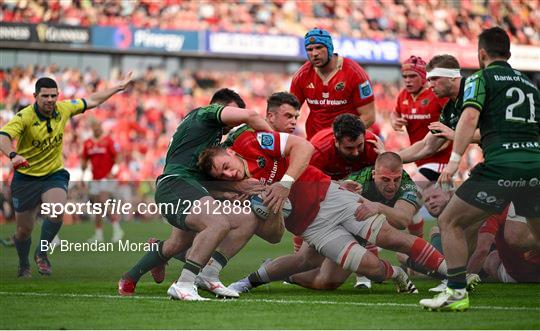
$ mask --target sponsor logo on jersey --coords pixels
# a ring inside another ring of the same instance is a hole
[[[259,168],[264,168],[266,164],[266,161],[264,157],[260,156],[257,159],[257,164]]]
[[[340,91],[344,90],[345,86],[345,83],[342,81],[340,82],[335,85],[335,89],[336,91]]]
[[[260,132],[261,133],[257,133],[257,141],[258,141],[261,148],[264,149],[270,150],[274,150],[275,144],[275,140],[273,135],[268,133]]]
[[[404,105],[408,105],[408,100],[406,100],[408,99],[404,100],[402,104]]]
[[[423,99],[421,102],[422,106],[427,106],[429,102],[429,99],[425,98],[427,99]]]
[[[372,96],[373,95],[373,91],[371,85],[369,81],[365,81],[365,82],[359,85],[360,96],[362,100]]]
[[[411,112],[414,114],[418,111],[417,110],[416,108],[412,108]]]
[[[329,97],[329,92],[323,92],[322,95],[322,97],[326,99],[327,98]]]
[[[314,89],[315,87],[313,83],[309,83],[307,86],[308,89]]]
[[[71,99],[73,100],[70,100],[71,104],[76,104],[79,102],[75,99]]]

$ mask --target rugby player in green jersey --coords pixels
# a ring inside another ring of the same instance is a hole
[[[497,27],[482,31],[478,43],[478,56],[481,69],[466,80],[463,101],[463,110],[456,129],[452,155],[448,164],[439,177],[439,183],[449,183],[457,170],[462,156],[470,142],[477,127],[480,129],[482,147],[484,154],[484,162],[477,165],[471,172],[470,178],[460,186],[439,218],[439,224],[441,229],[443,249],[448,262],[448,289],[431,299],[420,300],[420,305],[431,310],[465,310],[469,308],[469,301],[466,284],[467,244],[464,235],[464,228],[486,218],[489,215],[499,213],[512,201],[516,214],[526,217],[538,240],[540,236],[540,144],[539,140],[540,128],[540,93],[525,75],[511,67],[507,61],[510,57],[510,40],[505,31]]]
[[[59,92],[57,84],[53,79],[46,77],[39,78],[35,85],[35,103],[22,109],[4,126],[0,129],[0,149],[4,155],[9,157],[15,170],[11,188],[17,226],[14,241],[19,258],[18,277],[26,278],[31,276],[28,256],[31,244],[31,235],[40,205],[45,213],[55,204],[65,205],[67,201],[67,193],[70,174],[64,168],[62,157],[63,139],[65,126],[72,117],[98,106],[115,94],[124,90],[133,83],[130,72],[124,81],[114,87],[93,93],[87,98],[58,101]],[[47,252],[51,242],[62,226],[63,214],[53,216],[46,215],[42,225],[40,239],[33,257],[41,275],[50,275],[52,271]],[[13,149],[12,139],[17,141],[16,150]]]
[[[168,293],[173,299],[188,300],[206,300],[197,294],[195,282],[200,270],[212,258],[212,263],[220,269],[226,265],[228,257],[225,252],[215,250],[226,236],[242,235],[243,231],[252,231],[248,228],[257,225],[257,217],[251,213],[226,213],[222,210],[222,205],[212,198],[206,186],[208,178],[198,170],[197,163],[199,155],[206,148],[219,145],[226,129],[245,123],[257,131],[272,131],[271,127],[254,110],[245,110],[245,103],[237,93],[228,89],[221,89],[215,93],[209,106],[201,107],[188,113],[177,129],[170,142],[163,174],[158,177],[155,198],[157,204],[175,206],[175,208],[163,208],[160,212],[173,227],[169,239],[158,242],[158,250],[149,252],[121,278],[118,284],[118,290],[120,295],[130,295],[134,293],[136,284],[142,275],[154,268],[161,268],[171,257],[190,248],[178,281],[169,288]],[[269,186],[266,194],[279,208],[288,195],[288,190],[283,194],[281,187]],[[245,183],[235,188],[243,193],[259,193],[265,188],[256,181]],[[232,293],[218,281],[206,284],[206,288],[215,291],[221,289],[220,296],[237,297],[238,293]]]

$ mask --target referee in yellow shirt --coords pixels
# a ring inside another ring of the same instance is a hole
[[[31,235],[36,217],[42,203],[54,203],[65,204],[67,200],[67,191],[70,174],[63,168],[62,150],[65,125],[71,117],[102,104],[113,95],[124,90],[133,83],[131,72],[126,79],[116,86],[112,88],[96,92],[85,99],[78,99],[57,101],[59,93],[57,84],[53,79],[45,77],[38,79],[35,85],[35,103],[26,107],[20,111],[4,126],[0,130],[0,149],[2,153],[9,157],[13,166],[16,170],[11,184],[11,188],[17,226],[14,240],[19,258],[18,277],[30,277],[29,254],[31,243]],[[56,218],[49,217],[44,220],[41,231],[41,236],[34,255],[39,273],[43,275],[51,275],[51,267],[46,250],[42,252],[40,243],[45,242],[50,243],[61,228],[63,216],[59,214]],[[17,140],[17,147],[14,151],[12,140]]]

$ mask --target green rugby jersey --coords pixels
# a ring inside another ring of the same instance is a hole
[[[439,121],[440,122],[455,131],[460,116],[462,111],[463,96],[465,84],[465,80],[466,79],[462,78],[460,84],[458,97],[454,101],[450,97],[447,102],[441,111]],[[438,133],[441,131],[435,130],[430,130],[434,133]]]
[[[540,128],[539,124],[540,118],[540,95],[537,87],[522,73],[514,69],[505,61],[497,61],[492,63],[486,68],[475,73],[466,80],[464,96],[463,108],[472,107],[480,111],[479,125],[481,136],[481,143],[484,153],[485,162],[497,164],[520,164],[524,162],[540,162],[540,145],[539,140]]]
[[[170,142],[166,158],[166,162],[163,174],[175,174],[193,177],[198,180],[202,180],[206,177],[201,174],[197,166],[198,158],[199,154],[208,147],[217,146],[221,141],[223,134],[224,125],[221,121],[221,112],[225,106],[217,104],[208,105],[191,111],[180,124],[177,129]]]
[[[352,173],[347,179],[355,181],[362,185],[362,196],[371,201],[378,202],[390,207],[394,207],[395,203],[399,200],[404,200],[412,204],[416,208],[420,208],[421,205],[420,200],[420,196],[416,185],[404,169],[402,173],[402,179],[400,187],[393,198],[389,200],[385,199],[379,192],[376,187],[372,176],[373,166],[369,166],[357,172]]]
[[[229,133],[226,140],[221,144],[222,147],[227,148],[231,147],[239,136],[244,132],[249,131],[254,131],[253,129],[246,124],[242,124]]]

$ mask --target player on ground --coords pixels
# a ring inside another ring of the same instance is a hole
[[[493,280],[506,283],[540,283],[540,242],[535,239],[524,218],[520,216],[516,216],[512,204],[507,217],[500,217],[500,215],[492,216],[481,226],[480,231],[491,239],[486,245],[488,249],[495,243],[496,249],[490,252],[486,258],[483,267]]]
[[[314,135],[310,141],[315,148],[310,164],[321,170],[325,174],[329,176],[334,180],[344,180],[352,171],[357,171],[365,167],[374,165],[378,155],[384,151],[384,146],[377,136],[366,130],[364,125],[358,117],[350,114],[341,114],[335,119],[331,128],[324,129]],[[339,266],[328,259],[323,262],[325,265],[320,269],[327,270],[329,274],[337,273],[342,270]],[[358,276],[356,288],[371,288],[371,281],[365,277]],[[294,251],[298,252],[302,245],[303,241],[300,236],[293,236]],[[303,254],[297,254],[298,264],[307,259],[308,250],[303,250]],[[375,246],[368,244],[366,248],[370,250],[373,254],[378,254]]]
[[[289,197],[294,208],[290,216],[285,219],[285,227],[295,235],[301,235],[316,252],[331,259],[345,269],[355,272],[360,271],[376,281],[392,278],[396,283],[399,291],[415,292],[415,289],[403,270],[397,267],[391,267],[389,263],[381,261],[358,244],[352,235],[357,235],[380,246],[395,249],[409,254],[416,239],[429,246],[424,240],[398,231],[387,223],[383,215],[375,215],[362,222],[356,221],[355,212],[362,206],[358,202],[359,196],[351,192],[340,189],[338,184],[331,182],[330,177],[310,165],[292,186]],[[258,135],[267,135],[267,139],[250,132],[245,132],[236,141],[231,150],[211,149],[202,154],[200,164],[206,164],[204,171],[216,178],[228,180],[237,180],[245,175],[264,180],[271,178],[279,179],[283,174],[286,163],[285,157],[280,157],[277,147],[281,145],[283,137],[276,134],[271,138],[269,133],[258,133]],[[285,277],[278,276],[272,279],[264,279],[272,272],[264,273],[262,282],[283,279],[295,273],[310,270],[313,266],[304,269],[298,265],[291,265],[291,269],[285,271]],[[438,269],[445,273],[443,256],[432,250],[433,254],[437,255],[435,264]],[[275,259],[266,266],[271,269],[276,263]],[[260,142],[265,140],[273,143],[262,146]],[[265,162],[259,162],[260,157],[266,158]],[[276,147],[264,148],[271,145]]]
[[[274,131],[290,133],[294,132],[299,114],[299,103],[295,96],[286,92],[278,92],[273,94],[267,99],[266,120]],[[280,241],[283,233],[276,230],[276,228],[268,225],[272,224],[277,227],[277,222],[283,222],[278,219],[268,219],[264,222],[260,223],[255,231],[256,235],[271,243],[276,243]],[[222,147],[230,147],[243,132],[248,131],[252,132],[255,131],[246,124],[243,124],[232,130],[228,135],[226,141],[222,143]],[[212,263],[208,263],[201,271],[198,278],[218,278],[219,274],[219,269],[216,273],[214,266],[220,264]],[[159,267],[151,270],[152,276],[157,283],[161,283],[164,279],[165,275],[165,263]],[[228,191],[228,199],[234,199],[239,197],[238,195]],[[185,262],[185,251],[176,256],[176,257]],[[217,250],[235,250],[234,247],[221,247]],[[248,233],[245,233],[245,241],[250,238]],[[156,242],[155,238],[151,238],[148,242]]]
[[[70,118],[87,110],[98,106],[107,100],[113,95],[126,89],[132,83],[131,72],[126,79],[117,86],[91,94],[88,98],[58,101],[59,92],[57,84],[53,79],[45,77],[36,80],[34,95],[36,102],[19,111],[0,131],[0,150],[9,157],[14,168],[16,170],[11,184],[11,188],[17,226],[14,239],[19,259],[18,277],[31,277],[29,261],[28,257],[31,244],[31,235],[38,211],[42,203],[55,203],[64,205],[67,201],[67,193],[69,178],[69,174],[63,167],[62,153],[64,129]],[[50,243],[61,228],[63,216],[58,214],[55,218],[47,217],[43,222],[41,230],[40,243]],[[46,252],[41,250],[41,245],[37,245],[34,257],[39,273],[43,275],[50,275],[52,271]],[[14,151],[12,140],[17,140],[17,147]]]
[[[398,229],[404,229],[412,220],[413,216],[420,207],[420,198],[415,184],[404,170],[402,162],[398,155],[392,152],[385,152],[378,157],[375,165],[365,168],[359,172],[351,174],[348,178],[361,186],[362,204],[356,215],[359,220],[376,212],[385,215],[389,224]],[[316,289],[334,289],[340,286],[348,277],[350,273],[340,269],[332,268],[328,265],[323,264],[320,269],[290,276],[290,281],[301,286]],[[411,258],[408,258],[406,264],[421,272],[432,274],[435,269],[436,258],[441,255],[422,239],[418,238],[413,246]],[[426,268],[411,261],[420,260],[419,255],[424,259],[423,263],[430,267]],[[436,273],[438,277],[444,277],[443,275]],[[424,250],[427,246],[431,251]]]
[[[333,53],[334,48],[330,34],[326,31],[315,27],[305,35],[304,42],[306,52],[309,60],[296,72],[292,80],[290,91],[297,97],[301,105],[306,101],[310,110],[306,123],[306,136],[309,141],[320,130],[331,127],[333,121],[338,115],[346,113],[360,116],[366,127],[370,127],[375,121],[374,95],[370,80],[362,67],[352,60]]]
[[[215,250],[227,235],[233,233],[241,233],[248,227],[256,224],[257,219],[252,213],[235,215],[221,211],[205,187],[206,176],[200,172],[197,166],[198,156],[205,148],[219,144],[225,129],[245,123],[256,130],[271,130],[270,126],[254,111],[243,109],[246,105],[237,93],[228,89],[221,89],[214,94],[210,105],[192,110],[179,125],[170,143],[163,174],[158,177],[155,198],[157,203],[162,205],[171,204],[180,208],[161,210],[162,214],[173,227],[170,237],[164,241],[158,241],[159,250],[147,252],[119,281],[118,290],[120,295],[130,295],[134,293],[136,284],[142,275],[154,268],[161,268],[173,256],[190,248],[186,256],[186,262],[177,281],[169,288],[168,293],[172,298],[182,300],[206,300],[197,293],[195,281],[200,270],[210,259],[221,268],[226,265],[228,257],[221,252]],[[264,188],[256,182],[238,183],[236,189],[242,193],[252,194],[261,192]],[[271,186],[268,190],[269,199],[272,199],[271,208],[282,203],[280,187]],[[218,280],[209,287],[220,290],[221,295],[235,297],[239,294],[227,290]],[[207,205],[211,207],[205,208],[196,208]]]
[[[481,140],[485,161],[474,168],[469,179],[460,186],[439,218],[444,253],[448,261],[449,273],[448,289],[432,299],[421,300],[420,304],[430,310],[465,310],[469,308],[469,302],[466,286],[467,245],[463,233],[464,228],[481,220],[492,214],[499,213],[512,201],[517,214],[526,217],[537,239],[540,239],[540,185],[537,185],[540,171],[540,124],[540,93],[524,74],[510,67],[507,61],[510,56],[510,40],[505,31],[498,27],[485,30],[480,34],[478,44],[478,56],[481,70],[469,77],[466,82],[463,100],[463,110],[456,129],[453,151],[448,164],[443,171],[439,179],[440,183],[449,183],[457,169],[462,155],[471,141],[477,126],[480,128]]]
[[[86,140],[83,145],[81,168],[83,175],[86,170],[89,160],[91,164],[92,174],[92,180],[89,186],[89,195],[93,203],[104,203],[107,199],[111,198],[115,189],[111,171],[114,165],[117,154],[117,150],[113,141],[109,135],[103,135],[103,130],[100,123],[93,119],[90,123],[93,133],[93,137]],[[123,232],[120,226],[120,215],[112,214],[109,216],[113,231],[113,235],[111,241],[114,243],[120,241],[123,236]],[[95,215],[95,235],[88,240],[90,242],[103,242],[104,238],[103,233],[103,219],[100,213]]]

